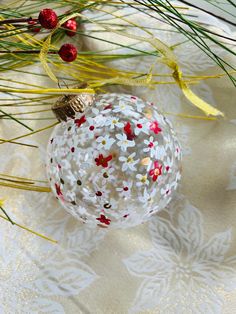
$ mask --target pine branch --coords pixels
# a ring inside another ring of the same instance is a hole
[[[203,8],[193,4],[185,0],[179,0],[180,2],[185,4],[191,7],[193,7],[210,15],[215,17],[216,18],[233,26],[236,26],[236,23],[233,22],[223,17],[218,15]]]

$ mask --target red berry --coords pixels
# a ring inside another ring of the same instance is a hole
[[[44,9],[40,11],[38,18],[40,24],[46,29],[52,29],[56,27],[58,22],[58,18],[56,12],[51,9]]]
[[[28,22],[28,29],[33,32],[37,33],[40,32],[41,27],[35,27],[37,23],[36,21],[31,20],[29,21]]]
[[[77,56],[77,50],[75,46],[71,44],[66,44],[62,45],[58,53],[60,55],[61,59],[67,62],[71,62],[75,60]]]
[[[67,21],[61,26],[67,29],[66,32],[67,35],[71,37],[75,36],[77,34],[75,33],[77,29],[77,22],[73,19],[71,19]]]

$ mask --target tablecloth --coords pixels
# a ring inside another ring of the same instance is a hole
[[[222,79],[206,80],[201,90],[216,107],[225,113],[225,118],[212,121],[171,116],[184,150],[182,180],[179,190],[168,207],[151,218],[150,222],[127,230],[107,230],[100,228],[89,228],[75,219],[62,208],[51,193],[28,192],[1,187],[0,197],[4,198],[9,215],[20,223],[59,241],[56,245],[0,220],[0,313],[62,313],[75,314],[174,313],[220,313],[229,314],[236,313],[236,175],[235,151],[236,147],[236,124],[235,89],[226,77]],[[31,136],[30,142],[39,146],[39,149],[20,147],[7,143],[0,146],[0,172],[30,178],[45,180],[45,151],[51,130]],[[0,124],[1,139],[23,134],[24,130],[12,121],[2,120]],[[9,73],[8,77],[49,86],[53,84],[48,79],[25,74]],[[182,111],[199,116],[199,111],[189,105],[178,92],[172,99],[172,109],[177,104]],[[141,97],[148,100],[152,92],[158,107],[158,98],[154,91],[142,92]],[[36,129],[42,126],[43,121],[32,121],[31,125]],[[211,65],[211,74],[220,70]],[[39,65],[35,70],[44,73]],[[198,64],[203,74],[201,59]]]

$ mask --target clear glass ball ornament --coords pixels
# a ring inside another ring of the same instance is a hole
[[[155,213],[166,207],[178,185],[180,178],[180,167],[181,153],[179,144],[173,129],[169,121],[157,111],[157,105],[146,102],[134,96],[122,94],[103,94],[96,96],[95,103],[92,107],[88,107],[83,113],[77,113],[74,119],[70,118],[56,126],[49,142],[47,154],[47,170],[52,190],[63,207],[74,216],[89,224],[98,225],[103,227],[124,228],[137,225],[146,221]]]

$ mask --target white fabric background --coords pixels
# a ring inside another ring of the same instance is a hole
[[[183,160],[183,176],[181,188],[169,208],[155,216],[149,223],[127,230],[108,231],[101,229],[89,229],[63,210],[51,194],[18,191],[1,188],[1,197],[6,197],[6,208],[14,219],[36,230],[57,239],[59,243],[55,245],[33,236],[2,221],[0,225],[0,292],[1,298],[0,313],[71,313],[120,314],[132,312],[143,313],[219,313],[230,314],[236,312],[236,239],[235,235],[236,219],[236,167],[235,156],[236,142],[235,133],[236,127],[235,90],[226,79],[208,81],[199,90],[208,90],[204,95],[226,114],[226,118],[214,121],[175,118],[174,122],[185,152]],[[10,144],[0,145],[0,172],[4,173],[41,179],[45,178],[44,154],[50,131],[32,137],[31,142],[40,145],[40,151],[24,148],[17,148]],[[178,111],[199,114],[196,109],[186,104],[179,92],[168,97],[173,109],[178,103]],[[22,132],[15,123],[5,120],[0,122],[1,137],[8,138]],[[164,107],[164,95],[156,91],[145,93],[142,89],[141,96],[145,98],[153,97],[158,105],[157,95],[161,95]],[[36,83],[50,84],[47,79]],[[10,72],[9,77],[22,78]],[[34,122],[33,127],[38,128],[40,123]],[[210,72],[219,70],[211,67]],[[32,83],[34,78],[28,77]]]

